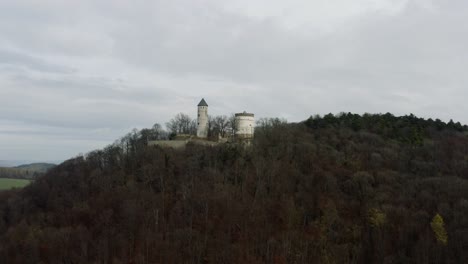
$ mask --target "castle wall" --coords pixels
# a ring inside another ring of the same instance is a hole
[[[148,146],[159,146],[165,148],[171,148],[178,149],[182,149],[186,147],[188,141],[186,140],[158,140],[154,141],[150,141],[148,142]]]
[[[211,146],[211,147],[219,145],[221,143],[204,140],[196,139],[189,139],[185,140],[161,140],[149,141],[147,145],[150,146],[159,146],[163,148],[184,149],[186,148],[187,144],[194,144],[204,146]]]

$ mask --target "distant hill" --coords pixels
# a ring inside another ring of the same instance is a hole
[[[28,170],[38,172],[45,172],[51,168],[55,167],[56,165],[57,164],[45,163],[32,163],[30,164],[25,164],[17,166],[15,168],[24,170]]]
[[[56,166],[55,164],[47,163],[32,163],[30,164],[25,164],[14,167],[0,167],[0,178],[24,179],[34,179],[41,175],[45,173],[50,169]]]
[[[24,164],[44,163],[54,164],[59,164],[64,161],[62,160],[0,160],[0,167],[15,167],[20,166]]]
[[[14,167],[19,165],[24,164],[32,163],[32,161],[24,160],[0,160],[0,167]]]
[[[390,114],[378,115],[359,115],[348,113],[337,115],[315,116],[294,125],[278,119],[260,119],[255,129],[255,137],[249,145],[221,144],[214,146],[187,145],[183,150],[147,145],[146,130],[132,132],[108,147],[65,161],[22,189],[0,192],[0,255],[5,263],[277,263],[468,263],[468,128],[460,123],[418,118],[412,115],[397,117]]]

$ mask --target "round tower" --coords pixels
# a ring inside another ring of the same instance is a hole
[[[254,114],[252,113],[246,113],[245,111],[242,113],[236,113],[235,116],[236,127],[235,136],[238,139],[249,139],[253,138],[254,134],[254,129],[255,123]]]
[[[202,138],[207,138],[209,126],[208,125],[208,105],[204,99],[202,99],[198,105],[197,129],[197,137]]]

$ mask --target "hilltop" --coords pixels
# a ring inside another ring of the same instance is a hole
[[[221,144],[214,146],[187,145],[185,149],[178,150],[147,145],[149,130],[134,131],[106,148],[73,158],[53,168],[30,185],[20,190],[0,192],[0,254],[9,263],[335,263],[468,263],[468,128],[460,123],[418,118],[413,115],[398,117],[392,115],[348,114],[316,116],[299,123],[288,123],[279,119],[260,119],[255,130],[255,137],[249,146],[237,144]]]

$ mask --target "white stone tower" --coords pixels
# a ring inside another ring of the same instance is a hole
[[[204,99],[202,99],[198,105],[197,130],[197,137],[202,138],[207,138],[208,134],[208,128],[209,130],[208,123],[208,105]]]
[[[252,113],[248,113],[244,111],[243,113],[236,113],[235,116],[236,128],[235,135],[237,139],[250,139],[254,137],[254,129],[255,123],[254,114]]]

